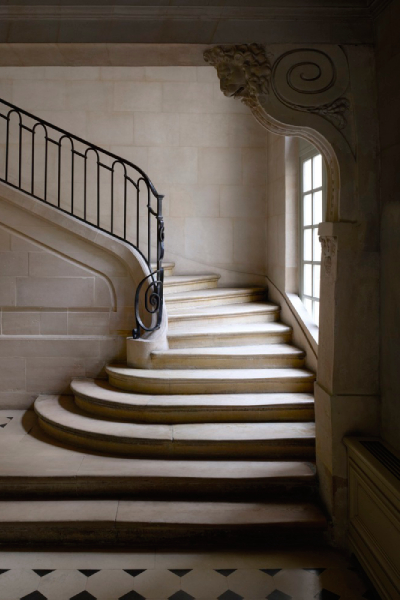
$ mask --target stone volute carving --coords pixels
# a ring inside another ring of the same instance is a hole
[[[329,236],[320,236],[319,239],[321,243],[322,249],[322,271],[326,276],[336,278],[337,256],[337,238]]]
[[[262,45],[254,43],[249,45],[245,44],[241,45],[219,46],[209,49],[204,52],[204,57],[206,61],[217,69],[221,90],[225,96],[239,98],[246,104],[251,107],[257,103],[258,96],[264,94],[268,94],[269,90],[271,71],[271,67],[269,59]]]
[[[313,113],[325,118],[329,121],[338,129],[344,129],[347,122],[347,113],[351,104],[344,95],[347,91],[349,83],[347,61],[345,56],[340,48],[331,47],[329,53],[320,49],[296,49],[288,51],[278,57],[273,66],[272,77],[272,86],[277,97],[284,104],[294,110]]]
[[[279,48],[274,60],[262,44],[243,44],[218,46],[205,50],[204,60],[217,69],[221,91],[228,97],[240,98],[252,111],[255,118],[268,130],[279,135],[300,136],[315,145],[323,155],[327,169],[327,187],[328,195],[326,219],[332,221],[338,220],[340,184],[339,167],[334,148],[345,146],[345,153],[350,152],[354,158],[352,124],[350,118],[350,101],[346,96],[349,90],[349,71],[346,55],[339,46],[328,45],[311,48]],[[314,120],[315,116],[320,118],[319,124]],[[329,138],[335,141],[333,145]]]
[[[254,43],[238,45],[216,46],[204,52],[204,60],[217,69],[221,90],[226,96],[238,98],[251,107],[257,105],[259,95],[268,94],[271,85],[277,98],[284,104],[294,110],[315,113],[327,119],[339,129],[343,129],[347,122],[347,113],[350,107],[350,101],[342,95],[347,91],[349,81],[346,57],[339,48],[330,48],[330,53],[317,49],[294,49],[284,53],[271,65],[270,56],[262,45]]]

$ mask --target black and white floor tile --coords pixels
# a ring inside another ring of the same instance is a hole
[[[11,569],[0,569],[0,600],[263,600],[379,600],[379,597],[371,587],[367,579],[354,567],[340,568],[316,568],[286,568],[244,568],[228,569],[198,568],[188,569],[29,569],[25,568]]]

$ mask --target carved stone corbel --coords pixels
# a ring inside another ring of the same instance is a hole
[[[221,90],[226,96],[238,98],[252,108],[263,101],[260,96],[269,94],[271,88],[281,103],[293,110],[317,114],[329,121],[338,129],[344,129],[347,123],[347,116],[350,106],[350,100],[343,95],[348,91],[349,77],[346,58],[340,47],[329,47],[329,52],[320,49],[300,48],[289,50],[280,55],[272,65],[270,56],[261,44],[243,44],[239,45],[216,46],[204,52],[205,61],[217,69]]]
[[[333,279],[336,279],[337,269],[337,238],[332,236],[320,236],[319,239],[321,243],[322,249],[322,274]]]
[[[263,46],[255,43],[249,44],[222,46],[216,46],[203,52],[205,61],[216,68],[220,82],[220,88],[223,94],[228,97],[240,98],[242,102],[251,107],[256,106],[260,95],[265,95],[269,93],[271,73],[271,64]]]

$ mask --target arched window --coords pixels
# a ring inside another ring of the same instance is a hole
[[[303,303],[317,325],[319,325],[321,255],[321,247],[318,237],[318,225],[323,219],[326,202],[326,183],[325,170],[322,156],[314,146],[302,140],[299,147],[300,165],[300,253],[300,263],[299,267],[300,279],[300,296]]]

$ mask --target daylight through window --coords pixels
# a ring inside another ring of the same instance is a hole
[[[301,279],[301,298],[306,308],[313,318],[316,324],[319,325],[320,285],[321,259],[321,246],[318,235],[318,225],[323,219],[323,213],[325,202],[324,170],[322,156],[316,151],[301,157],[301,237],[301,263],[300,267]]]

